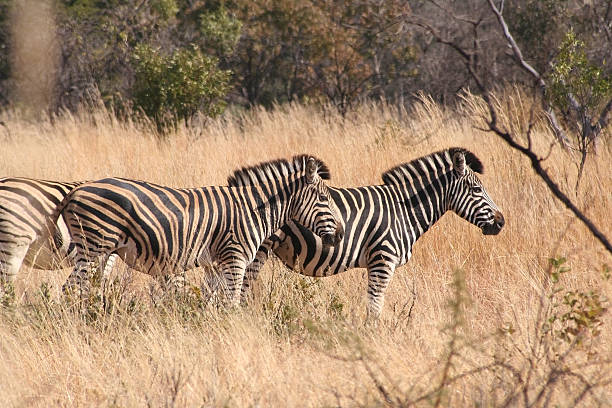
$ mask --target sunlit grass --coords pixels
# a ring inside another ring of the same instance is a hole
[[[16,284],[17,303],[0,314],[0,405],[205,406],[384,406],[379,381],[390,394],[388,405],[398,405],[398,395],[410,400],[429,394],[442,380],[442,370],[448,357],[453,308],[448,303],[456,297],[455,270],[462,269],[467,300],[459,305],[466,320],[457,330],[463,345],[451,368],[451,376],[491,363],[496,355],[519,367],[528,359],[536,330],[543,322],[538,312],[542,294],[552,293],[548,276],[550,256],[566,256],[571,270],[560,278],[561,291],[598,291],[610,298],[612,285],[602,274],[603,264],[612,265],[609,255],[574,217],[557,202],[530,169],[527,161],[491,134],[481,131],[483,108],[470,94],[460,109],[443,108],[425,98],[407,113],[384,106],[366,105],[344,118],[332,112],[298,105],[284,106],[272,111],[256,110],[209,122],[205,127],[181,128],[161,141],[146,126],[116,120],[103,110],[63,116],[47,122],[31,122],[10,111],[0,115],[7,127],[0,127],[0,174],[60,180],[96,179],[111,175],[141,179],[177,187],[223,184],[233,168],[307,152],[325,160],[332,172],[332,186],[354,186],[381,183],[380,174],[395,165],[449,146],[462,146],[474,152],[486,166],[482,180],[508,222],[499,236],[487,236],[455,215],[449,213],[415,245],[411,262],[397,270],[388,291],[381,321],[377,328],[364,327],[366,278],[362,269],[318,281],[288,273],[278,262],[270,262],[263,270],[252,305],[228,312],[200,304],[196,295],[160,295],[149,277],[136,273],[118,290],[116,308],[87,321],[65,309],[56,295],[69,270],[41,271],[23,268]],[[604,144],[587,165],[578,197],[572,193],[577,171],[573,156],[555,147],[544,166],[576,203],[610,237],[612,169],[609,147]],[[449,406],[495,405],[516,387],[507,371],[483,370],[447,385],[439,403]],[[574,349],[570,361],[581,375],[597,384],[598,373],[612,372],[610,316],[604,313],[600,334]],[[519,92],[510,92],[499,99],[507,109],[504,119],[518,131],[529,117]],[[548,404],[570,405],[580,390],[581,380],[562,377]],[[612,397],[611,387],[599,386],[582,403],[608,405]],[[538,151],[544,156],[548,151],[551,136],[538,124],[534,135]],[[199,281],[200,270],[188,274],[188,290]],[[113,274],[118,279],[129,274],[121,263]],[[43,281],[49,284],[49,297],[39,294]],[[432,394],[420,404],[435,404],[438,394]],[[544,357],[537,362],[543,374],[549,365]],[[506,328],[505,336],[494,336],[500,328]]]

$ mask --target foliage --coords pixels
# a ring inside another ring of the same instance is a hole
[[[176,0],[153,0],[152,3],[152,9],[161,17],[162,21],[166,22],[177,14],[179,10]]]
[[[241,2],[238,7],[239,18],[245,22],[245,28],[237,50],[234,65],[244,96],[250,104],[266,104],[302,99],[330,101],[344,113],[358,100],[385,95],[389,98],[399,95],[416,72],[414,68],[415,54],[408,32],[400,22],[402,14],[406,11],[407,1],[399,0],[384,3],[367,1],[363,2],[310,0],[306,1],[270,2]]]
[[[242,22],[231,16],[225,8],[222,7],[214,11],[205,12],[200,15],[200,25],[199,30],[202,36],[202,42],[205,47],[213,50],[223,55],[229,55],[233,53],[241,34],[242,28]]]
[[[600,334],[600,329],[603,324],[602,317],[607,311],[607,298],[597,291],[591,290],[587,291],[565,290],[559,286],[560,276],[571,271],[570,267],[565,266],[566,257],[549,258],[551,269],[551,279],[554,286],[550,295],[551,307],[545,323],[543,327],[544,333],[551,335],[553,338],[560,339],[568,343],[575,343],[580,344],[586,337],[595,338]]]
[[[507,19],[510,29],[518,43],[524,51],[528,59],[534,62],[539,71],[544,71],[551,55],[563,34],[564,27],[567,25],[570,2],[566,0],[523,0],[515,2],[512,7],[508,7]]]
[[[324,1],[313,1],[327,21],[321,27],[323,33],[321,44],[323,56],[320,61],[314,61],[314,74],[320,90],[330,100],[344,113],[359,100],[384,96],[389,99],[401,97],[402,88],[417,72],[414,67],[416,53],[406,27],[401,23],[404,14],[409,7],[407,1],[397,0],[384,2],[356,2],[348,1],[338,2]]]
[[[330,102],[344,114],[359,101],[382,98],[402,105],[416,92],[423,91],[438,100],[455,97],[461,88],[473,87],[473,82],[453,54],[433,45],[430,37],[408,23],[410,16],[419,14],[432,21],[439,21],[447,29],[455,29],[449,15],[466,15],[465,21],[475,21],[474,26],[458,30],[454,38],[466,45],[472,32],[479,37],[473,47],[483,47],[475,64],[489,70],[492,85],[507,80],[528,83],[503,51],[504,47],[479,0],[430,2],[401,0],[334,1],[330,0],[285,1],[259,0],[107,0],[62,0],[56,2],[58,42],[61,48],[61,66],[53,110],[65,109],[77,110],[81,104],[101,101],[116,111],[130,104],[135,74],[132,62],[138,46],[146,46],[169,53],[197,44],[203,54],[217,57],[220,69],[233,71],[233,76],[227,87],[226,102],[248,106],[265,105],[296,101]],[[583,45],[590,60],[602,62],[611,56],[609,25],[612,15],[606,10],[606,0],[596,0],[584,6],[576,0],[519,0],[505,4],[504,14],[527,58],[542,72],[546,70],[565,32],[571,25],[580,38],[590,39]],[[0,105],[8,105],[10,32],[7,19],[10,0],[0,0]]]
[[[558,54],[551,64],[550,85],[548,97],[551,101],[551,105],[560,112],[574,135],[575,147],[580,153],[581,157],[575,189],[577,193],[587,156],[596,146],[601,134],[605,135],[605,129],[612,106],[612,72],[604,70],[605,61],[600,65],[588,60],[585,43],[578,39],[572,28],[566,35],[559,48]]]
[[[553,62],[551,76],[550,97],[554,105],[563,112],[570,112],[572,108],[570,99],[573,97],[588,117],[595,117],[612,95],[612,75],[604,73],[603,67],[588,60],[584,41],[579,40],[571,29],[566,35],[559,48],[558,54]],[[578,118],[575,113],[574,118]]]
[[[550,276],[553,283],[558,283],[560,279],[562,274],[570,271],[570,268],[564,264],[568,261],[565,257],[558,257],[556,258],[549,258],[549,262],[551,267],[551,271]]]
[[[8,282],[0,281],[0,307],[9,308],[13,307],[15,302],[15,293],[14,286],[12,282]]]
[[[221,114],[225,106],[223,99],[227,91],[230,72],[217,69],[217,60],[204,55],[196,46],[186,49],[177,50],[171,56],[162,56],[159,51],[145,45],[141,45],[136,48],[133,61],[134,65],[135,79],[132,91],[135,106],[155,120],[159,128],[176,123],[177,120],[189,119],[199,111],[208,116],[213,117]]]

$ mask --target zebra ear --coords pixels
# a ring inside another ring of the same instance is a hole
[[[453,167],[455,171],[461,175],[465,174],[466,161],[464,153],[462,151],[458,151],[453,154],[452,160],[453,162]]]
[[[311,157],[311,158],[308,159],[306,166],[306,180],[308,184],[312,184],[315,180],[315,177],[317,173],[317,165],[315,159]]]

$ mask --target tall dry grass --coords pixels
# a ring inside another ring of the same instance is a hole
[[[464,146],[478,155],[485,165],[484,184],[506,216],[507,224],[499,236],[487,237],[454,214],[448,214],[415,244],[411,262],[398,269],[388,291],[382,319],[377,328],[364,327],[366,278],[363,269],[320,280],[298,277],[272,261],[264,268],[252,305],[228,313],[201,305],[191,285],[174,295],[149,295],[150,279],[118,266],[114,307],[85,319],[62,307],[57,291],[69,271],[41,271],[23,268],[17,283],[17,301],[0,312],[0,406],[403,406],[416,405],[469,406],[573,406],[606,406],[612,405],[610,316],[588,291],[610,298],[612,284],[601,272],[610,257],[579,222],[553,198],[521,157],[492,135],[478,130],[484,110],[477,98],[467,94],[463,106],[454,110],[440,106],[425,97],[409,112],[398,112],[390,107],[366,105],[344,119],[333,112],[297,105],[281,107],[273,111],[258,110],[220,119],[198,129],[181,128],[161,142],[141,125],[117,121],[103,111],[64,116],[48,122],[28,122],[11,112],[2,113],[0,174],[62,180],[93,179],[111,175],[142,179],[173,186],[222,185],[232,168],[304,152],[320,156],[332,170],[332,186],[353,186],[380,183],[380,173],[395,165],[449,146]],[[610,236],[612,170],[609,146],[603,146],[587,166],[576,204]],[[599,333],[585,328],[579,342],[562,340],[565,324],[553,321],[551,332],[544,331],[546,320],[557,315],[561,321],[568,308],[562,297],[569,291],[586,295],[581,311],[590,310],[599,321]],[[572,192],[577,171],[570,155],[555,147],[544,165],[566,192]],[[500,97],[507,123],[519,129],[528,118],[521,95],[512,92]],[[571,270],[552,283],[548,258],[566,256]],[[545,155],[551,139],[544,126],[535,127],[536,148]],[[197,282],[198,271],[188,276]]]

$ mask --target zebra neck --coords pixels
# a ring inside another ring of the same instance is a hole
[[[289,220],[289,216],[290,201],[285,191],[264,191],[254,187],[255,199],[250,207],[254,215],[252,219],[254,225],[263,237],[266,238],[271,235]]]
[[[447,195],[444,191],[431,185],[426,188],[418,190],[413,190],[409,193],[406,189],[401,189],[400,195],[402,196],[403,208],[406,219],[413,234],[412,239],[413,243],[439,220],[443,216],[447,209]]]

